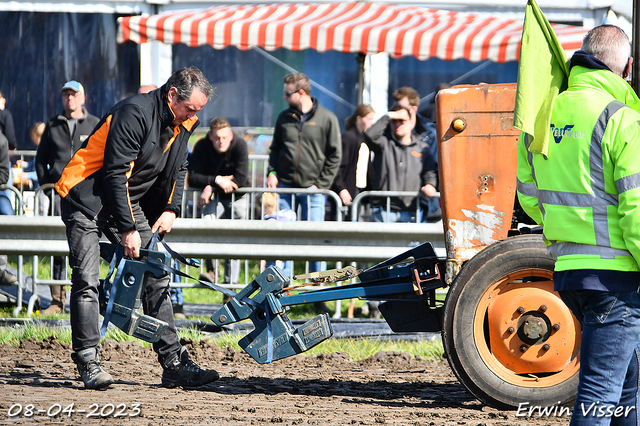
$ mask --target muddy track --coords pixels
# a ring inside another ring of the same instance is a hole
[[[161,370],[152,349],[142,347],[136,342],[105,341],[103,355],[104,365],[117,381],[109,389],[100,391],[84,390],[69,355],[69,346],[52,339],[44,342],[22,341],[19,348],[0,344],[0,424],[45,424],[236,425],[377,425],[382,424],[405,425],[550,425],[568,424],[569,417],[517,417],[515,412],[500,411],[486,406],[472,396],[454,377],[445,360],[435,362],[416,359],[406,353],[382,352],[364,361],[351,362],[345,354],[337,353],[312,357],[300,355],[266,365],[258,365],[247,354],[207,343],[183,342],[199,365],[216,369],[222,377],[219,381],[199,389],[167,389],[159,386]]]

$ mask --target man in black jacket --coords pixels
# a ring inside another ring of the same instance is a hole
[[[10,168],[9,151],[8,140],[3,133],[0,133],[0,184],[5,184],[8,182],[10,174]],[[8,257],[5,255],[0,255],[0,285],[14,285],[17,281],[17,277],[7,270],[8,264]],[[5,198],[4,200],[0,200],[0,203],[5,201],[8,205],[1,209],[0,210],[0,214],[4,214],[3,211],[7,210],[12,210],[9,200]]]
[[[11,113],[6,107],[6,98],[2,92],[0,92],[0,133],[4,134],[8,141],[8,149],[13,150],[17,148],[17,141],[15,133],[15,128],[13,118]]]
[[[279,114],[275,123],[273,139],[270,148],[267,187],[272,188],[288,188],[329,189],[340,166],[342,155],[342,147],[338,120],[334,113],[319,105],[318,99],[311,97],[311,86],[309,78],[304,73],[292,73],[284,76],[284,98],[289,107]],[[317,221],[324,221],[324,196],[320,194],[296,194],[295,197],[283,196],[279,199],[280,209],[290,209],[297,212],[297,205],[301,207],[302,220]],[[310,262],[310,271],[315,272],[321,270],[321,261]],[[327,307],[319,301],[315,308],[325,311]]]
[[[154,233],[164,234],[170,231],[176,216],[180,214],[182,196],[187,168],[188,138],[199,123],[196,113],[203,108],[214,90],[199,69],[193,67],[181,69],[174,73],[163,87],[150,93],[134,95],[119,102],[101,119],[93,132],[67,165],[55,186],[62,199],[62,218],[66,226],[72,270],[71,317],[73,358],[86,388],[101,388],[113,384],[113,377],[103,370],[98,356],[100,339],[98,287],[99,283],[99,236],[104,231],[113,242],[120,240],[126,257],[139,258],[141,248],[148,247]],[[203,370],[190,360],[186,348],[181,346],[176,332],[168,290],[169,275],[158,278],[148,275],[142,299],[143,312],[169,325],[153,348],[163,369],[162,384],[169,387],[203,385],[219,378],[215,370]]]
[[[198,141],[194,147],[189,166],[189,186],[203,190],[197,202],[202,209],[202,217],[208,219],[245,219],[247,211],[246,194],[236,195],[232,200],[232,194],[236,189],[247,186],[248,166],[248,148],[244,139],[232,132],[230,123],[226,118],[216,117],[210,123],[210,129],[206,137]],[[237,283],[239,279],[240,261],[226,259],[223,278],[225,283]],[[208,272],[203,278],[215,283],[215,277]],[[211,264],[206,266],[210,272],[214,269]]]
[[[374,154],[373,170],[374,176],[373,190],[394,191],[415,191],[416,196],[421,193],[429,197],[436,195],[437,179],[437,165],[420,136],[414,131],[415,119],[410,109],[396,103],[391,107],[390,111],[364,132],[364,140]],[[386,199],[372,199],[374,221],[381,222],[420,222],[422,218],[416,217],[417,197],[390,197],[390,211],[386,211]]]
[[[61,89],[63,112],[49,119],[37,150],[35,161],[36,170],[39,185],[57,182],[60,177],[65,166],[91,133],[98,122],[98,118],[88,113],[84,107],[85,101],[85,92],[82,84],[74,80],[66,82]],[[63,285],[54,285],[50,287],[52,299],[51,305],[41,313],[46,314],[53,314],[63,312],[65,307],[66,299],[66,291]],[[60,280],[65,279],[64,268],[64,258],[55,256],[53,267],[53,279]],[[51,201],[52,208],[49,213],[56,215],[60,215],[60,197],[53,194]]]

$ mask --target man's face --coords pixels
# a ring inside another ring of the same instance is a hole
[[[209,138],[212,142],[215,150],[219,153],[223,153],[227,152],[230,146],[233,136],[232,130],[228,127],[209,132]]]
[[[66,89],[62,91],[62,99],[63,105],[66,115],[70,115],[74,112],[81,110],[84,104],[85,100],[85,95],[81,92],[76,92],[70,89]]]
[[[390,122],[391,129],[394,133],[397,138],[401,139],[406,136],[411,134],[414,126],[413,125],[408,112],[407,113],[405,109],[400,111],[405,111],[405,119],[395,119]]]
[[[300,90],[296,91],[294,84],[284,84],[284,92],[283,97],[289,106],[293,108],[300,109],[300,104],[301,92]]]
[[[202,91],[195,89],[193,90],[190,98],[185,100],[179,101],[177,91],[174,87],[171,87],[167,95],[168,104],[175,116],[174,120],[172,122],[173,125],[177,125],[194,117],[207,103],[207,98]]]
[[[410,120],[412,124],[411,130],[415,127],[416,123],[416,115],[418,107],[416,106],[412,106],[409,101],[408,97],[404,97],[398,101],[398,104],[403,107],[409,109],[411,114]]]

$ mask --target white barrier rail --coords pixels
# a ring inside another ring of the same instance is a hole
[[[403,252],[410,248],[427,241],[431,242],[439,256],[445,256],[443,228],[441,223],[421,224],[401,223],[345,222],[283,222],[273,221],[177,219],[170,234],[165,239],[173,249],[186,257],[204,258],[314,260],[334,261],[346,264],[353,262],[380,262]],[[22,256],[34,256],[31,291],[34,295],[29,301],[27,314],[30,316],[34,306],[37,285],[68,284],[68,281],[42,280],[37,278],[37,259],[41,256],[68,256],[68,247],[64,225],[59,217],[0,216],[0,254],[19,255],[18,281],[23,282]],[[16,314],[22,309],[22,296],[23,286],[18,286],[18,303]],[[198,285],[176,285],[180,287],[192,287]]]
[[[177,219],[171,232],[166,238],[171,247],[185,256],[201,258],[276,259],[375,262],[387,259],[425,241],[431,241],[439,254],[444,255],[444,237],[441,223],[414,224],[410,223],[339,222],[314,222],[302,221],[294,222],[231,220],[208,221],[199,219]],[[0,254],[19,255],[62,256],[69,254],[64,225],[59,217],[0,216]]]

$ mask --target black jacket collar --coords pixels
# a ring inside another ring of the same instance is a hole
[[[598,70],[602,69],[611,71],[609,67],[601,61],[592,55],[582,50],[577,50],[573,55],[570,61],[570,69],[574,66],[582,66],[590,69],[594,69]]]

